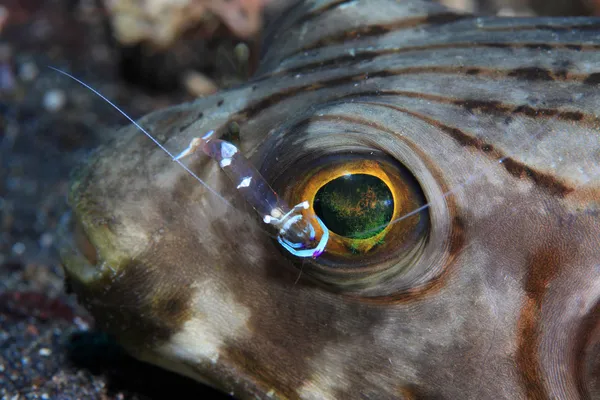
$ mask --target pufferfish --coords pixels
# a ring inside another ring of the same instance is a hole
[[[72,288],[102,328],[114,335],[134,357],[193,378],[241,399],[600,399],[600,117],[600,22],[589,18],[497,18],[458,14],[432,2],[379,0],[308,0],[287,9],[265,34],[261,66],[248,84],[150,114],[138,121],[167,151],[175,155],[207,131],[233,142],[281,199],[291,205],[303,202],[322,222],[329,238],[323,253],[317,257],[296,257],[281,246],[214,160],[197,153],[182,161],[204,184],[200,184],[133,125],[122,128],[75,172],[69,197],[76,221],[72,246],[63,248],[64,265]]]

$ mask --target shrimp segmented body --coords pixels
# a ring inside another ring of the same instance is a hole
[[[259,214],[264,222],[274,227],[277,231],[277,240],[284,248],[296,257],[317,257],[323,253],[329,238],[329,231],[319,217],[309,211],[309,204],[306,200],[291,208],[283,201],[279,197],[260,173],[239,151],[232,143],[214,138],[214,131],[210,131],[204,136],[192,139],[188,147],[175,157],[177,161],[194,153],[199,149],[204,153],[215,160],[247,201]],[[316,226],[319,225],[323,233],[317,241]]]

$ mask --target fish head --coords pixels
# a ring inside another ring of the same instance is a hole
[[[600,191],[598,116],[600,59],[597,20],[484,18],[452,13],[437,5],[414,1],[304,1],[287,11],[268,34],[258,76],[246,85],[150,114],[139,121],[173,155],[210,129],[225,137],[240,128],[239,148],[290,205],[308,201],[332,232],[323,256],[299,259],[283,249],[215,162],[204,156],[193,157],[185,162],[204,184],[198,182],[133,125],[121,129],[75,173],[69,196],[76,222],[74,245],[63,248],[63,258],[71,286],[102,327],[136,357],[201,381],[240,398],[348,399],[353,398],[598,398],[600,394]]]

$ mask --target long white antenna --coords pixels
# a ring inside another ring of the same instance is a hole
[[[105,101],[125,117],[132,123],[150,139],[174,161],[176,162],[186,171],[200,183],[227,205],[233,207],[231,203],[229,202],[216,191],[209,186],[199,177],[184,164],[180,161],[159,142],[147,131],[127,114],[111,101],[94,88],[72,75],[66,72],[51,66],[47,67],[72,79],[88,89]]]

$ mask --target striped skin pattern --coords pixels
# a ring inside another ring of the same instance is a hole
[[[430,233],[421,255],[406,268],[386,280],[366,279],[360,286],[332,283],[310,262],[295,264],[278,249],[213,162],[197,156],[186,163],[233,205],[229,207],[194,180],[132,126],[123,128],[76,173],[69,198],[78,222],[79,250],[64,250],[65,267],[74,290],[103,328],[115,334],[132,355],[214,386],[239,398],[328,399],[600,399],[600,167],[600,121],[596,115],[600,101],[600,21],[592,19],[503,19],[458,15],[430,2],[380,0],[302,1],[284,13],[265,36],[265,49],[256,78],[244,86],[148,115],[139,122],[174,154],[186,147],[192,138],[212,128],[225,135],[233,121],[241,127],[240,149],[271,179],[284,178],[277,188],[283,194],[293,184],[299,160],[341,149],[376,149],[401,162],[414,174],[430,204]]]

